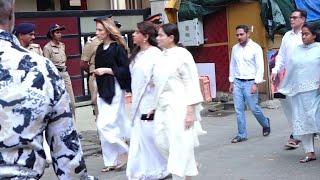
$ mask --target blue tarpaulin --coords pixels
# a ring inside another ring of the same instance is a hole
[[[320,0],[295,0],[296,5],[298,9],[302,9],[307,11],[308,15],[307,16],[307,21],[313,21],[320,20]]]

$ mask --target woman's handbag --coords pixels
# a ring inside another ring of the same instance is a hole
[[[286,95],[282,94],[282,93],[277,92],[275,93],[274,94],[274,98],[279,99],[286,99]]]

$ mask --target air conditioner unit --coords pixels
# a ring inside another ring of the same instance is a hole
[[[203,28],[203,24],[201,20],[201,19],[196,18],[192,20],[182,21],[178,22],[178,26],[180,34],[180,42],[185,46],[198,46],[204,43]]]

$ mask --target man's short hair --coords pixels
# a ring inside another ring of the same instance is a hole
[[[9,19],[11,19],[11,17],[13,13],[14,0],[0,0],[0,24],[3,25],[7,24]]]
[[[249,27],[246,25],[238,25],[236,28],[236,30],[241,29],[243,29],[245,33],[248,33],[249,31]]]
[[[296,9],[292,11],[292,13],[297,12],[299,12],[301,17],[305,17],[303,18],[307,19],[307,11],[300,9]]]

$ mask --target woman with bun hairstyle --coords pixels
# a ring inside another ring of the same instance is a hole
[[[190,179],[198,174],[197,164],[195,159],[194,148],[199,145],[198,136],[207,132],[203,131],[199,122],[201,120],[200,113],[202,109],[201,103],[204,101],[201,93],[198,74],[195,62],[190,52],[184,48],[179,46],[179,32],[176,24],[164,24],[159,29],[157,38],[158,46],[163,49],[163,59],[161,63],[162,68],[156,68],[155,77],[156,94],[155,107],[155,135],[156,143],[159,148],[168,159],[167,169],[172,175],[174,180],[179,180]]]

